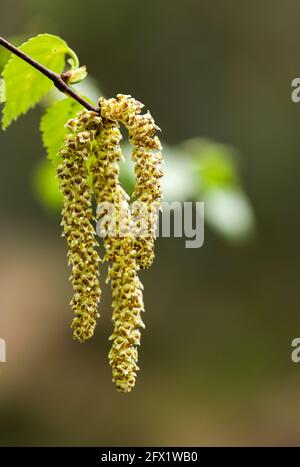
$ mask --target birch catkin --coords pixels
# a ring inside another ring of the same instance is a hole
[[[145,327],[140,314],[144,311],[143,294],[143,287],[138,276],[138,270],[147,268],[152,264],[154,256],[154,243],[157,214],[161,201],[161,144],[156,135],[158,128],[149,112],[141,115],[142,104],[129,96],[120,95],[112,99],[100,99],[100,114],[85,110],[78,113],[76,117],[68,122],[69,133],[60,152],[61,162],[57,170],[61,190],[64,197],[62,216],[63,235],[67,238],[69,263],[72,267],[71,279],[74,291],[71,306],[75,315],[72,324],[74,337],[82,343],[93,335],[98,315],[98,305],[101,294],[99,283],[98,264],[100,260],[96,248],[97,244],[93,224],[92,196],[95,196],[97,207],[96,219],[103,224],[105,254],[103,260],[109,263],[107,282],[111,283],[113,312],[112,319],[114,328],[110,338],[112,345],[109,355],[109,362],[112,368],[112,377],[119,391],[128,392],[134,387],[138,368],[138,348],[141,336],[140,328]],[[119,122],[125,126],[129,134],[129,140],[134,146],[132,157],[135,164],[136,183],[133,195],[135,200],[139,202],[134,214],[129,207],[129,196],[119,183],[119,164],[123,157],[120,145],[121,137]]]
[[[75,315],[72,324],[74,338],[82,342],[92,337],[95,328],[98,315],[98,305],[101,293],[98,279],[99,271],[99,257],[95,248],[97,244],[93,225],[92,194],[87,182],[88,176],[86,164],[91,148],[91,144],[94,138],[95,126],[100,125],[100,120],[93,112],[81,111],[76,118],[68,122],[68,127],[70,131],[60,152],[62,162],[57,169],[57,174],[64,199],[62,214],[63,235],[67,239],[69,263],[72,267],[71,279],[74,292],[71,305]]]
[[[136,238],[135,243],[136,256],[139,266],[143,269],[150,267],[154,258],[154,244],[157,215],[162,195],[161,192],[160,180],[162,176],[162,172],[160,165],[162,161],[161,146],[159,139],[155,134],[159,129],[156,125],[149,111],[141,116],[141,112],[144,106],[131,96],[119,94],[116,98],[106,99],[101,97],[99,101],[102,116],[109,119],[122,122],[127,129],[129,134],[129,140],[134,146],[132,157],[135,164],[136,184],[135,183],[134,195],[138,201],[146,206],[146,220],[144,214],[142,217],[147,223],[144,234]]]
[[[99,212],[99,207],[108,205],[114,208],[110,219],[114,218],[113,228],[115,229],[113,233],[109,232],[104,239],[104,244],[106,252],[105,259],[110,263],[107,281],[111,282],[114,331],[110,338],[112,342],[112,347],[109,354],[109,361],[112,369],[113,380],[118,390],[124,392],[129,392],[135,384],[138,355],[137,347],[140,343],[140,333],[139,328],[143,325],[140,314],[144,310],[142,294],[142,286],[137,275],[138,268],[134,254],[134,240],[130,232],[131,222],[131,216],[128,203],[128,196],[121,186],[118,179],[119,171],[118,163],[122,157],[120,146],[121,135],[117,123],[104,119],[102,130],[97,141],[96,161],[93,168],[95,175],[94,187],[98,206],[98,212],[99,218],[104,211]]]

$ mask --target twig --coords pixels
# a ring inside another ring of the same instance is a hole
[[[99,114],[99,108],[95,107],[75,92],[73,88],[66,84],[66,83],[59,74],[52,71],[32,58],[22,51],[0,36],[0,44],[7,49],[32,66],[43,74],[52,81],[56,88],[63,93],[73,98],[89,111],[93,111]]]

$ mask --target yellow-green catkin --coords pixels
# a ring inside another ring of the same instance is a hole
[[[147,225],[146,232],[135,238],[135,253],[136,259],[141,269],[145,269],[151,266],[154,258],[154,244],[157,219],[162,197],[160,180],[162,176],[161,163],[162,163],[161,144],[159,139],[155,134],[159,129],[156,125],[150,113],[140,114],[144,106],[139,102],[130,96],[120,94],[115,98],[108,99],[100,98],[99,103],[102,116],[107,119],[122,122],[128,131],[130,142],[134,144],[134,148],[132,158],[135,164],[136,183],[134,193],[135,198],[146,205]]]
[[[110,219],[116,222],[110,226],[116,229],[113,234],[109,234],[103,239],[106,252],[105,258],[109,263],[108,279],[111,283],[114,331],[110,338],[112,345],[109,355],[109,362],[112,368],[112,377],[119,391],[128,392],[134,387],[136,378],[138,354],[137,347],[140,343],[140,333],[139,328],[144,326],[141,317],[141,313],[144,309],[142,293],[142,285],[137,274],[138,267],[134,252],[134,240],[130,232],[131,216],[128,201],[129,197],[121,186],[118,179],[119,171],[119,162],[122,158],[120,146],[121,135],[119,130],[118,123],[104,118],[102,130],[97,140],[98,146],[95,152],[96,160],[92,168],[95,174],[94,187],[98,206],[102,206],[102,211],[98,213],[99,217],[105,213],[105,202],[114,207],[114,216],[110,213]]]
[[[98,305],[101,293],[99,282],[99,257],[95,248],[97,244],[93,225],[92,192],[88,184],[88,173],[86,165],[94,144],[95,136],[102,126],[102,120],[96,113],[83,110],[78,113],[76,117],[68,122],[67,127],[70,131],[60,152],[61,162],[57,169],[57,175],[59,179],[60,189],[63,194],[63,205],[62,216],[63,236],[67,238],[68,252],[68,260],[72,268],[71,280],[74,292],[71,305],[75,315],[71,326],[74,338],[82,342],[92,337],[95,328],[98,315]]]
[[[138,352],[137,348],[140,344],[140,327],[144,327],[141,317],[141,313],[144,309],[142,290],[142,285],[137,274],[136,260],[132,254],[132,242],[125,237],[121,250],[115,262],[110,266],[108,276],[111,283],[114,328],[113,333],[110,338],[113,342],[109,355],[109,361],[112,368],[113,379],[118,390],[124,392],[130,392],[135,385],[136,375],[139,369],[137,364],[138,358]]]

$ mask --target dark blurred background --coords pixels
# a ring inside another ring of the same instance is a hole
[[[235,245],[206,227],[204,247],[197,250],[185,249],[183,239],[158,239],[156,262],[150,270],[142,273],[145,290],[146,315],[140,357],[141,370],[135,390],[130,395],[117,393],[112,383],[107,357],[111,327],[110,290],[104,286],[100,320],[94,340],[82,346],[72,340],[69,324],[72,316],[68,303],[71,294],[66,263],[65,241],[60,238],[59,215],[46,213],[32,192],[32,171],[38,161],[45,157],[38,129],[38,119],[43,110],[37,108],[0,135],[1,170],[0,175],[1,230],[0,235],[0,335],[7,341],[7,364],[0,364],[0,445],[7,445],[262,445],[300,445],[300,365],[291,362],[291,340],[300,335],[299,290],[299,235],[300,217],[297,200],[300,196],[300,106],[291,101],[291,80],[300,76],[299,33],[300,3],[296,0],[281,1],[275,0],[234,1],[174,0],[42,0],[0,0],[0,35],[7,37],[22,34],[27,38],[41,32],[59,34],[74,48],[107,97],[119,92],[130,93],[147,104],[163,132],[163,140],[172,145],[193,137],[202,136],[236,147],[240,153],[241,180],[256,214],[256,235],[247,243]]]

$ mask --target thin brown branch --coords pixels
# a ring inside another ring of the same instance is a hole
[[[13,45],[4,38],[0,37],[0,44],[8,50],[23,60],[39,71],[52,81],[54,85],[58,90],[74,99],[78,102],[89,111],[93,111],[99,114],[99,108],[95,107],[92,105],[82,97],[76,93],[74,89],[68,85],[66,83],[59,74],[52,71],[32,58],[22,51]]]

